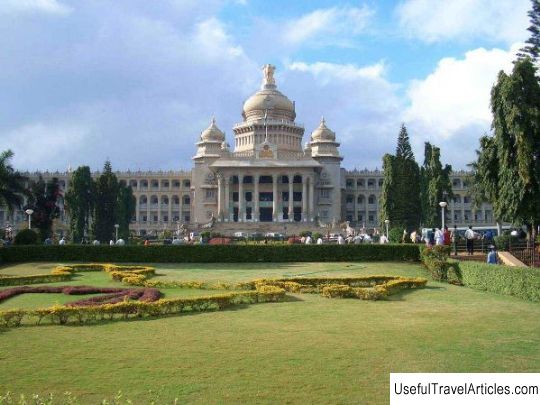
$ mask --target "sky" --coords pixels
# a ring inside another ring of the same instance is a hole
[[[462,170],[474,159],[479,137],[491,132],[490,91],[500,70],[510,71],[516,53],[528,36],[530,0],[378,0],[354,1],[296,0],[0,0],[0,150],[14,150],[13,166],[20,170],[60,170],[86,164],[96,171],[109,158],[115,170],[190,170],[200,133],[210,124],[212,115],[233,145],[233,124],[240,122],[243,102],[261,86],[263,64],[275,64],[277,88],[296,103],[297,121],[305,126],[304,143],[324,115],[328,126],[336,132],[344,160],[342,166],[348,169],[380,168],[384,153],[394,153],[401,123],[407,126],[416,159],[422,163],[424,141],[441,147],[442,161]]]

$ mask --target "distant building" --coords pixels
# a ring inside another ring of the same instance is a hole
[[[242,112],[242,121],[234,126],[234,147],[232,151],[225,139],[225,134],[218,128],[215,118],[199,137],[191,171],[149,172],[117,172],[118,179],[132,187],[137,200],[136,214],[130,228],[139,235],[177,229],[182,225],[188,228],[212,228],[226,232],[245,229],[287,231],[332,226],[348,220],[352,226],[370,228],[379,227],[378,213],[383,177],[382,171],[358,170],[346,170],[341,167],[342,158],[335,133],[328,127],[324,117],[303,146],[304,127],[296,122],[295,104],[278,90],[273,75],[275,67],[265,64],[262,88],[245,101]],[[466,182],[467,172],[452,173],[451,178],[455,198],[447,207],[447,224],[452,225],[495,225],[491,205],[485,204],[478,210],[473,210]],[[0,227],[5,228],[8,224],[23,227],[27,216],[21,211],[9,216],[5,209],[0,208]],[[69,173],[54,173],[44,172],[26,174],[33,179],[42,175],[46,180],[56,176],[65,192],[69,187]],[[67,226],[68,220],[61,201],[62,214],[58,224],[61,228]]]

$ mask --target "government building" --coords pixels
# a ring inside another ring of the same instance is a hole
[[[131,230],[138,235],[156,235],[166,230],[174,231],[180,228],[193,230],[212,229],[222,233],[268,231],[291,233],[319,228],[334,229],[347,222],[353,227],[370,230],[381,226],[378,217],[379,201],[384,174],[377,170],[347,170],[341,166],[343,157],[338,139],[324,118],[304,141],[304,127],[296,122],[295,103],[278,90],[274,77],[275,66],[265,65],[263,69],[263,81],[260,89],[245,101],[242,111],[242,121],[233,126],[234,142],[232,147],[228,144],[214,117],[198,138],[191,171],[116,172],[118,179],[132,187],[137,202]],[[494,222],[491,206],[485,203],[478,211],[473,209],[466,182],[467,172],[454,172],[451,177],[455,198],[448,204],[446,216],[448,225],[492,226]],[[10,214],[0,207],[0,227],[25,227],[26,215],[22,211]],[[69,171],[64,173],[26,173],[32,180],[41,176],[46,180],[57,177],[65,192],[69,187]],[[61,201],[62,215],[56,226],[64,230],[69,222]]]

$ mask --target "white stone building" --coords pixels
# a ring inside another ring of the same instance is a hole
[[[275,67],[265,64],[262,88],[245,101],[242,112],[242,121],[234,126],[234,148],[229,147],[214,118],[200,135],[191,171],[149,172],[117,172],[118,179],[132,187],[137,200],[136,214],[133,219],[132,230],[141,235],[177,229],[182,225],[192,229],[210,227],[223,232],[246,230],[275,231],[292,233],[302,229],[311,229],[347,221],[358,227],[373,228],[379,226],[378,209],[383,177],[382,171],[346,170],[341,167],[342,158],[336,136],[322,117],[319,127],[313,130],[303,145],[305,128],[296,122],[295,104],[277,89],[273,74]],[[491,208],[487,203],[478,210],[473,210],[466,183],[467,172],[457,172],[452,174],[455,197],[449,204],[446,217],[449,225],[495,225]],[[18,227],[24,226],[26,216],[22,211],[10,215],[0,207],[0,228],[9,224]],[[41,175],[46,179],[58,177],[65,191],[69,186],[69,173],[45,173],[28,173],[32,179]],[[67,217],[63,213],[57,227],[67,227]]]

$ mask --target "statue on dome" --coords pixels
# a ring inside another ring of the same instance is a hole
[[[275,80],[273,76],[276,68],[273,65],[269,64],[265,64],[262,69],[263,69],[264,77],[264,85],[275,85]]]

